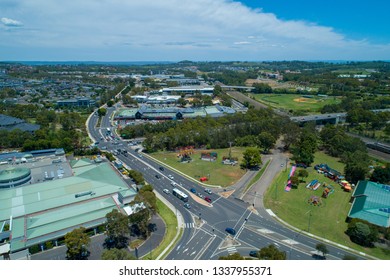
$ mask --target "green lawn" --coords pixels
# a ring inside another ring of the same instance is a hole
[[[287,111],[292,110],[296,112],[309,113],[319,113],[324,105],[341,103],[341,99],[333,97],[323,97],[313,96],[313,98],[303,98],[302,95],[294,94],[251,94],[256,100],[262,103],[278,109],[282,109]]]
[[[236,182],[245,174],[245,170],[242,170],[238,164],[235,166],[225,165],[221,163],[223,156],[228,156],[229,152],[229,149],[215,149],[206,151],[211,152],[217,152],[218,156],[217,160],[213,162],[205,161],[200,159],[201,150],[195,150],[194,154],[191,155],[192,161],[189,163],[182,163],[175,152],[156,152],[149,155],[154,158],[169,166],[170,166],[178,170],[199,181],[199,177],[207,177],[210,179],[204,183],[212,185],[216,185],[224,187],[230,186]],[[232,157],[237,157],[239,160],[239,164],[242,160],[242,154],[246,148],[232,147]]]
[[[390,259],[390,256],[386,254],[377,248],[364,248],[351,242],[348,237],[344,232],[347,228],[347,224],[345,221],[351,205],[349,202],[352,193],[344,192],[339,185],[322,175],[317,173],[313,167],[308,167],[309,177],[305,179],[306,182],[299,185],[297,189],[293,189],[289,192],[285,192],[284,189],[290,169],[283,170],[270,187],[265,195],[264,201],[266,208],[270,208],[280,218],[298,229],[311,233],[318,236],[358,250],[382,259]],[[328,156],[323,153],[316,153],[315,162],[312,166],[319,163],[326,163],[332,168],[337,170],[343,173],[343,164],[336,159]],[[335,191],[327,198],[321,198],[324,187],[320,186],[316,191],[304,188],[312,179],[317,179],[322,183],[326,183],[332,185]],[[313,206],[308,203],[310,196],[315,196],[320,197],[322,202],[321,206]]]

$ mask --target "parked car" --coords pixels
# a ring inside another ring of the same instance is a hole
[[[196,193],[196,189],[195,188],[191,188],[190,190],[192,193]]]
[[[211,198],[207,197],[204,198],[206,202],[207,201],[209,203],[213,202],[212,201]]]
[[[249,256],[257,258],[258,256],[258,251],[252,250],[254,251],[250,251],[249,254]]]
[[[235,235],[236,233],[235,229],[228,227],[225,229],[226,232],[232,235]]]

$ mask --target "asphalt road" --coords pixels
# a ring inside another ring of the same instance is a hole
[[[154,186],[155,190],[165,196],[168,200],[184,218],[184,232],[180,241],[165,259],[204,259],[216,259],[220,256],[239,251],[243,255],[248,255],[249,251],[258,249],[271,244],[278,244],[279,248],[288,252],[287,259],[313,259],[313,255],[316,251],[315,246],[319,241],[300,232],[293,231],[278,222],[264,209],[262,201],[263,195],[266,189],[271,183],[276,174],[286,167],[286,156],[277,149],[270,155],[271,161],[266,171],[256,185],[245,194],[238,193],[227,198],[214,193],[209,195],[204,192],[204,188],[200,184],[188,179],[175,171],[165,167],[164,172],[159,169],[160,165],[141,153],[137,153],[128,146],[126,142],[119,140],[117,145],[113,140],[100,142],[99,147],[106,146],[107,150],[125,149],[129,152],[125,155],[120,153],[117,157],[130,168],[142,172],[146,181]],[[191,209],[183,208],[183,202],[171,194],[163,194],[162,189],[172,190],[172,180],[176,183],[178,187],[189,195],[189,202]],[[328,259],[340,259],[346,254],[353,254],[337,247],[327,245],[329,250]],[[195,188],[197,192],[210,196],[212,203],[208,204],[201,201],[190,192],[190,188]],[[94,118],[89,123],[90,131],[93,137],[100,137],[104,130],[93,126]],[[236,235],[232,236],[225,231],[226,227],[233,227],[236,231]],[[243,185],[236,185],[237,189],[243,190]],[[102,121],[102,126],[109,127],[107,123]],[[172,175],[174,179],[170,179],[167,175]],[[156,178],[157,173],[161,178]]]

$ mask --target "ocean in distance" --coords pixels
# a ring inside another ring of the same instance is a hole
[[[111,61],[113,62],[107,61],[1,61],[4,63],[17,63],[25,65],[35,66],[50,65],[121,65],[125,66],[136,65],[147,65],[166,64],[170,64],[175,63],[177,62],[169,61],[122,61]]]

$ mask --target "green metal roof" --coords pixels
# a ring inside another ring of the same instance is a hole
[[[0,183],[3,182],[7,182],[7,183],[12,180],[15,181],[19,179],[24,178],[30,175],[31,172],[30,169],[22,167],[11,167],[4,170],[0,170]]]
[[[353,194],[354,200],[348,216],[352,218],[357,218],[362,219],[374,224],[385,227],[390,227],[390,186],[372,182],[370,181],[359,181],[355,189]]]
[[[11,250],[22,249],[30,245],[60,237],[73,228],[83,225],[100,225],[106,214],[115,208],[119,207],[113,195],[119,192],[125,192],[129,195],[137,193],[132,189],[131,190],[109,163],[96,164],[89,160],[80,160],[71,162],[73,169],[74,176],[10,189],[0,189],[0,221],[13,217]],[[75,194],[81,194],[78,198]]]

